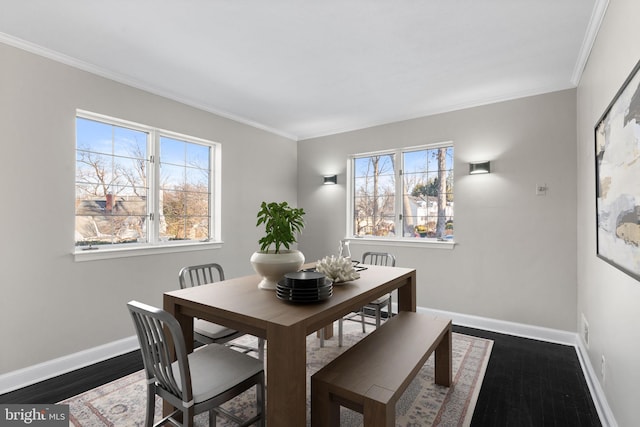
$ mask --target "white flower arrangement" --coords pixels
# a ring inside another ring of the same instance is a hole
[[[325,257],[321,260],[317,261],[316,266],[316,271],[325,274],[328,278],[332,279],[334,283],[350,281],[355,280],[360,278],[360,274],[355,270],[353,264],[349,258],[331,255]]]

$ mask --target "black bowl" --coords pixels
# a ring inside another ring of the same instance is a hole
[[[285,274],[283,281],[284,286],[291,288],[316,288],[324,286],[326,277],[324,274],[316,272],[302,271]]]

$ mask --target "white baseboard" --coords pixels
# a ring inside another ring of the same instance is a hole
[[[46,380],[62,374],[70,372],[113,357],[130,352],[139,348],[138,341],[136,335],[82,351],[35,365],[0,375],[0,394],[2,394]]]
[[[575,345],[577,334],[571,332],[505,321],[463,314],[421,307],[417,307],[417,311],[433,315],[451,318],[454,324],[474,328],[527,338],[568,345]]]
[[[612,412],[592,364],[591,365],[587,350],[584,346],[583,342],[577,337],[576,340],[576,351],[586,379],[588,386],[590,390],[603,427],[617,427],[618,425]]]
[[[455,325],[463,326],[510,335],[573,346],[576,350],[577,356],[601,422],[603,427],[618,427],[612,412],[587,353],[577,333],[511,322],[456,313],[426,308],[418,307],[416,311],[432,315],[450,318]]]
[[[433,315],[451,318],[454,324],[474,328],[544,341],[574,346],[603,427],[618,427],[587,353],[581,342],[577,333],[468,315],[426,308],[418,307],[416,311]],[[116,356],[135,350],[139,348],[136,336],[126,338],[19,370],[0,375],[0,394],[6,393]],[[398,310],[395,302],[394,309]]]

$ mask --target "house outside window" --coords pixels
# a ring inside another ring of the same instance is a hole
[[[454,148],[451,142],[381,152],[357,154],[350,159],[349,172],[350,190],[348,235],[360,237],[441,241],[453,241],[454,234],[453,163]]]
[[[134,247],[147,247],[171,244],[215,241],[219,229],[217,196],[219,185],[219,144],[197,138],[91,113],[78,111],[76,119],[76,161],[75,244],[77,250]]]

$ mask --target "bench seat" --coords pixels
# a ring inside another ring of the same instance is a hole
[[[452,363],[451,320],[419,313],[402,311],[339,356],[316,373],[311,378],[311,406],[313,427],[340,426],[340,405],[363,414],[365,427],[395,427],[395,404],[432,353],[435,351],[435,383],[447,387],[451,385],[452,377]]]

